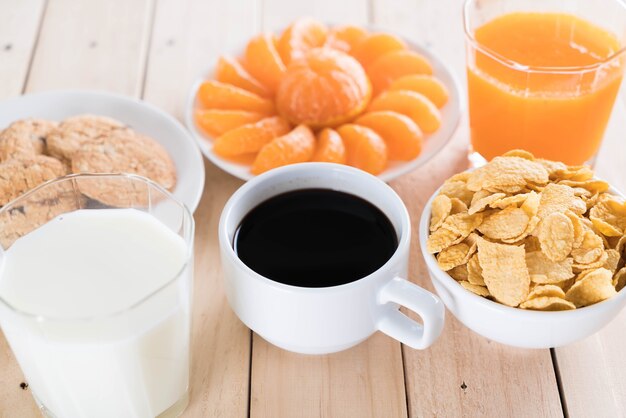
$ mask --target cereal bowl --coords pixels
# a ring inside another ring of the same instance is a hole
[[[426,243],[428,238],[431,214],[431,203],[438,193],[439,188],[428,201],[422,214],[419,225],[419,237],[421,250],[427,266],[429,275],[437,293],[447,308],[460,322],[473,331],[493,341],[512,346],[537,349],[564,346],[585,338],[599,331],[613,319],[626,306],[626,290],[622,290],[612,297],[596,304],[573,310],[561,311],[536,311],[510,307],[479,296],[467,290],[448,274],[440,268],[434,255],[427,252]],[[623,198],[623,195],[612,187],[609,192]]]

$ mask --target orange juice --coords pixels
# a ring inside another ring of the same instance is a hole
[[[563,161],[569,164],[580,164],[592,158],[598,150],[622,77],[622,67],[619,59],[608,59],[619,51],[620,43],[613,34],[574,15],[555,13],[520,13],[502,15],[477,28],[474,33],[474,41],[479,45],[468,65],[468,80],[471,136],[473,149],[488,159],[515,148],[527,149],[539,157]]]

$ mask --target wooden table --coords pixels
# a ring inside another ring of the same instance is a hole
[[[196,274],[191,402],[183,417],[383,417],[520,416],[626,417],[626,311],[599,333],[577,344],[553,350],[522,350],[501,345],[474,334],[448,314],[442,337],[427,351],[414,351],[379,333],[351,350],[327,356],[301,356],[277,349],[255,335],[237,319],[225,301],[217,245],[217,223],[223,204],[242,183],[206,162],[206,187],[196,214]],[[428,47],[450,64],[464,84],[464,54],[460,0],[227,0],[0,0],[0,99],[47,89],[72,88],[102,89],[142,98],[181,118],[185,97],[190,83],[222,53],[242,46],[248,37],[262,30],[281,28],[297,16],[308,15],[330,22],[370,23],[403,35]],[[445,178],[465,168],[468,133],[466,118],[454,139],[441,154],[424,167],[391,183],[409,208],[415,229],[424,203]],[[39,415],[28,389],[19,388],[24,379],[4,339],[0,335],[0,417],[35,417]],[[596,166],[598,173],[622,190],[626,190],[626,106],[621,95]],[[413,234],[410,278],[432,290],[418,247],[417,234]]]

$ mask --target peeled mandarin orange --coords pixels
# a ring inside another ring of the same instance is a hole
[[[391,111],[379,111],[365,114],[357,119],[354,123],[361,126],[365,126],[376,132],[386,143],[389,160],[410,160],[418,156],[421,152],[423,135],[420,129],[415,122],[407,116]]]
[[[346,164],[346,151],[341,137],[334,129],[326,128],[318,133],[317,138],[317,142],[314,154],[311,161],[320,162],[329,162],[342,164]]]
[[[257,152],[253,153],[249,153],[235,156],[230,156],[228,157],[220,156],[224,159],[230,162],[246,166],[251,166],[256,158],[257,154]]]
[[[363,69],[355,59],[344,53],[327,48],[318,48],[310,51],[301,59],[291,63],[280,83],[276,96],[276,105],[281,115],[294,124],[305,124],[315,128],[335,126],[353,118],[365,108],[371,96],[371,88],[370,83]]]
[[[282,34],[278,42],[278,51],[285,65],[289,65],[291,61],[301,58],[308,50],[321,46],[325,43],[328,31],[325,25],[311,18],[300,18],[292,23]]]
[[[216,137],[243,125],[256,122],[267,116],[261,113],[238,110],[195,109],[195,118],[196,122],[203,132],[212,137]]]
[[[402,90],[395,90],[384,92],[373,100],[368,109],[369,112],[378,111],[394,111],[405,115],[412,119],[424,133],[431,133],[437,130],[441,124],[441,116],[439,111],[435,105],[427,98],[423,95],[412,91]]]
[[[346,124],[339,127],[337,130],[343,141],[346,149],[346,157],[347,164],[361,169],[375,175],[380,173],[385,169],[387,162],[387,148],[385,142],[376,132],[369,128],[353,124]]]
[[[387,89],[392,82],[399,77],[411,74],[432,74],[432,67],[429,61],[423,56],[417,52],[405,50],[399,50],[390,52],[378,58],[368,67],[367,72],[373,87],[373,94],[375,95]]]
[[[354,48],[353,55],[361,64],[365,69],[376,60],[380,57],[392,51],[405,50],[407,45],[399,38],[393,35],[385,33],[375,33],[368,36]]]
[[[250,75],[237,60],[231,57],[226,57],[224,56],[219,58],[218,62],[216,66],[215,75],[216,80],[225,83],[231,84],[263,97],[269,97],[271,94],[268,89]]]
[[[365,29],[358,26],[350,25],[341,25],[333,28],[329,31],[325,46],[347,53],[351,53],[359,43],[363,41],[367,36],[367,32]]]
[[[290,132],[276,138],[264,146],[259,152],[251,168],[251,172],[256,175],[267,171],[274,168],[297,163],[309,161],[314,153],[315,139],[313,132],[306,125],[300,125]]]
[[[389,86],[389,90],[408,90],[423,94],[425,96],[439,108],[443,107],[448,102],[448,91],[444,84],[438,79],[432,75],[420,74],[414,74],[401,77],[393,81]]]
[[[269,117],[254,123],[246,124],[229,131],[218,137],[214,143],[213,148],[214,152],[223,157],[233,157],[257,152],[265,145],[278,136],[286,134],[291,128],[288,122],[282,118],[278,117]]]
[[[244,65],[245,69],[255,78],[271,91],[275,91],[281,78],[285,71],[285,66],[276,48],[275,41],[273,35],[268,33],[264,33],[256,36],[251,39],[246,47]]]
[[[253,93],[232,85],[213,80],[202,82],[197,94],[199,100],[203,107],[208,109],[237,110],[243,110],[268,114],[275,114],[274,103],[270,100],[261,97]]]

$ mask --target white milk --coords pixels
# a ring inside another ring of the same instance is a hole
[[[0,303],[0,323],[34,394],[53,416],[60,418],[95,418],[156,417],[187,395],[189,359],[189,332],[192,267],[185,267],[189,249],[184,240],[149,214],[133,209],[106,209],[102,210],[81,210],[63,215],[16,241],[3,256],[3,269],[0,276],[0,296],[16,310],[35,315],[17,314]],[[182,276],[173,280],[183,267]]]

